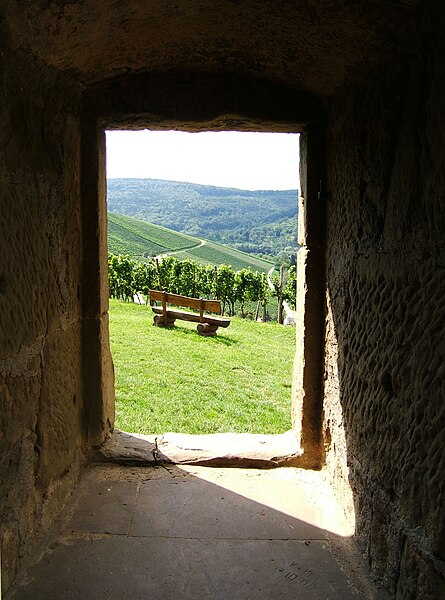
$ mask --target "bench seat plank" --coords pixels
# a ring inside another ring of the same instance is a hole
[[[173,327],[176,319],[195,322],[198,323],[197,330],[199,335],[206,336],[215,336],[218,327],[227,327],[231,324],[229,319],[212,315],[205,312],[221,314],[221,302],[218,300],[199,299],[166,292],[167,291],[149,290],[151,308],[155,314],[154,319],[154,325],[164,327]],[[166,304],[170,304],[176,307],[184,307],[200,311],[198,313],[181,310],[180,308],[169,308]],[[162,306],[153,306],[154,301],[162,302]]]
[[[188,312],[177,309],[173,309],[167,308],[166,313],[167,317],[194,322],[200,322],[201,320],[199,314],[193,313]],[[203,322],[218,326],[219,327],[228,327],[230,324],[230,319],[223,318],[205,314],[203,317]],[[163,315],[163,307],[152,306],[152,311],[159,315]]]

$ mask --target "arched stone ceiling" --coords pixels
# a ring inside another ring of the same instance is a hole
[[[398,57],[415,49],[410,46],[420,2],[416,0],[284,0],[267,2],[256,0],[0,0],[0,4],[12,48],[30,50],[44,62],[64,71],[71,71],[86,85],[125,74],[152,71],[160,72],[177,68],[198,70],[235,72],[243,75],[276,81],[320,95],[328,95],[341,85],[358,77],[362,68]]]

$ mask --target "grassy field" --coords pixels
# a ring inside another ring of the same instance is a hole
[[[201,246],[201,240],[169,229],[130,217],[114,213],[108,213],[108,251],[113,254],[126,254],[134,258],[146,257],[173,252],[176,257],[180,260],[190,259],[202,264],[210,264],[215,265],[226,264],[237,270],[250,267],[255,271],[267,272],[273,265],[273,263],[217,243],[207,241]]]
[[[292,363],[295,350],[295,330],[272,323],[264,324],[233,318],[229,328],[218,331],[217,337],[209,338],[198,336],[195,324],[178,321],[174,329],[165,329],[152,326],[152,310],[147,307],[110,299],[110,334],[116,381],[116,427],[130,432],[159,434],[170,431],[196,433],[239,432],[264,433],[280,433],[290,429],[291,377]]]

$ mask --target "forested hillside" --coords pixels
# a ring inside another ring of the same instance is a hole
[[[296,252],[298,191],[250,191],[152,179],[108,179],[108,207],[109,211],[131,216],[200,238],[204,238],[222,243],[249,253],[275,258],[279,255],[283,258]]]

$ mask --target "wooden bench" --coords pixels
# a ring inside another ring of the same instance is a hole
[[[218,327],[228,327],[230,324],[230,319],[205,314],[206,311],[214,313],[221,314],[221,302],[217,300],[198,299],[165,292],[165,291],[150,290],[149,294],[152,310],[156,313],[154,317],[154,326],[173,327],[176,319],[198,322],[197,329],[199,335],[208,336],[215,336]],[[193,309],[199,311],[199,313],[190,312],[178,309],[167,307],[167,304]],[[153,306],[154,301],[160,301],[162,306]]]

